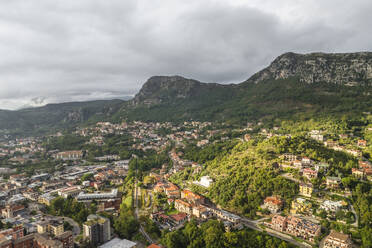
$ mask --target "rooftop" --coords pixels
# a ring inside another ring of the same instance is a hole
[[[110,241],[98,247],[101,248],[131,248],[137,245],[136,243],[129,240],[124,239],[122,240],[118,238],[115,238]]]

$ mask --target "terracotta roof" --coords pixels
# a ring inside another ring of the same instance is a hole
[[[147,247],[148,248],[163,248],[161,246],[154,244],[152,244]]]
[[[186,218],[187,216],[187,214],[185,213],[178,213],[180,214],[176,214],[169,216],[176,221],[180,221]]]

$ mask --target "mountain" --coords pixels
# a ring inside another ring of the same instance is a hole
[[[162,76],[153,77],[148,80],[132,101],[125,103],[119,115],[126,118],[153,121],[161,121],[165,120],[180,121],[189,119],[202,120],[222,120],[237,123],[243,123],[250,120],[260,118],[268,120],[291,118],[295,115],[305,117],[352,114],[356,114],[366,111],[371,111],[372,102],[371,98],[372,74],[372,53],[357,53],[333,54],[317,53],[305,54],[285,53],[273,61],[268,67],[257,73],[242,83],[233,85],[208,84],[177,76],[166,77]]]
[[[33,134],[42,133],[53,129],[66,128],[85,123],[91,120],[92,121],[108,118],[118,110],[123,102],[122,100],[100,100],[98,101],[78,102],[74,102],[55,104],[51,104],[41,107],[23,109],[16,111],[0,110],[0,129],[5,129],[9,130],[13,133],[20,134]]]
[[[299,77],[301,82],[311,83],[322,82],[339,84],[352,86],[372,83],[372,52],[360,52],[358,53],[337,53],[333,54],[319,53],[304,54],[286,53],[280,56],[273,61],[270,66],[257,73],[245,82],[258,83],[265,80],[274,79],[286,79],[294,76]]]
[[[245,81],[239,84],[225,84],[205,83],[179,76],[155,76],[148,79],[136,96],[132,99],[127,101],[97,101],[82,103],[72,103],[48,105],[44,107],[28,109],[17,111],[0,111],[0,129],[15,129],[18,133],[26,130],[30,131],[72,126],[105,119],[114,121],[131,120],[156,121],[182,121],[186,120],[223,121],[235,124],[243,124],[252,120],[275,121],[290,119],[317,118],[338,118],[342,116],[357,116],[363,113],[372,111],[372,53],[368,52],[337,54],[315,53],[307,54],[285,53],[277,58],[266,68],[258,72]]]

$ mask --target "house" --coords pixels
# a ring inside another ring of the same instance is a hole
[[[274,229],[282,232],[285,231],[287,226],[286,225],[287,218],[283,216],[278,215],[274,215],[272,218],[271,223],[268,223],[269,226]]]
[[[307,157],[303,157],[301,161],[302,165],[311,165],[312,163],[311,159]]]
[[[327,176],[326,181],[327,188],[329,188],[333,189],[338,188],[341,182],[341,179],[338,177],[328,177]]]
[[[206,206],[205,208],[203,205],[199,205],[197,206],[193,206],[192,213],[192,215],[198,217],[196,218],[201,218],[203,213],[207,212]]]
[[[311,197],[312,191],[313,193],[313,188],[312,184],[300,183],[299,188],[300,186],[300,194],[305,195],[303,196]]]
[[[175,209],[176,209],[180,212],[186,213],[190,215],[192,214],[192,205],[182,200],[178,199],[176,199],[175,202]]]
[[[170,215],[170,217],[175,224],[178,225],[184,223],[187,219],[187,214],[185,213],[180,213],[176,214]]]
[[[168,186],[164,187],[164,191],[168,198],[178,198],[180,195],[179,188],[175,185],[171,183],[169,183]]]
[[[322,163],[318,163],[315,165],[315,169],[318,173],[322,168],[322,170],[327,171],[329,167],[329,164],[328,163],[320,162]]]
[[[293,162],[297,160],[298,160],[298,156],[293,154],[287,153],[286,153],[282,155],[282,159],[283,157],[284,161],[289,162]]]
[[[325,238],[324,243],[324,248],[349,248],[353,247],[351,239],[349,235],[337,232],[333,230],[332,230],[330,234]]]
[[[196,181],[193,183],[201,186],[202,186],[206,188],[209,188],[213,181],[209,176],[204,176],[200,178],[200,181]]]
[[[192,192],[192,191],[186,189],[181,192],[181,198],[186,200],[195,204],[204,204],[205,200],[205,198],[204,197]]]
[[[309,179],[317,178],[317,173],[318,175],[317,171],[310,168],[306,168],[304,169],[303,170],[303,176]]]
[[[311,209],[312,205],[311,202],[310,202],[305,199],[299,197],[292,201],[291,206],[291,208],[290,213],[293,214],[303,213],[307,213],[312,210]]]
[[[321,204],[320,209],[322,209],[328,212],[332,212],[334,213],[341,209],[344,205],[345,204],[341,201],[336,201],[326,200]]]
[[[357,168],[352,168],[352,175],[357,178],[361,179],[365,178],[365,174],[364,170]]]
[[[264,201],[264,207],[270,211],[271,213],[275,213],[279,212],[282,208],[283,206],[283,202],[279,197],[275,196],[270,196],[272,197],[266,197]]]
[[[367,145],[367,141],[365,140],[358,140],[357,145],[359,147],[366,147]]]

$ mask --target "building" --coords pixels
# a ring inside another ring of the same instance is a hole
[[[175,224],[178,225],[184,223],[187,219],[188,217],[186,213],[180,213],[176,214],[170,215],[170,217]]]
[[[321,232],[321,226],[304,219],[299,218],[292,216],[286,216],[286,217],[278,215],[274,215],[270,223],[266,223],[264,224],[275,230],[287,233],[311,242],[315,242],[315,237],[319,236]]]
[[[55,159],[58,159],[66,161],[69,160],[79,160],[83,158],[83,153],[80,149],[79,151],[66,151],[60,152],[54,155]]]
[[[352,247],[352,243],[351,239],[349,235],[337,232],[333,230],[332,230],[330,234],[325,238],[324,245],[323,247],[326,248],[350,248]]]
[[[309,179],[317,178],[318,171],[317,173],[317,171],[310,168],[306,168],[304,169],[303,170],[303,176]]]
[[[345,204],[341,201],[336,201],[326,200],[321,204],[320,209],[322,209],[328,212],[334,212],[334,213],[341,209]]]
[[[235,224],[240,222],[241,218],[238,216],[227,211],[220,209],[212,208],[207,209],[214,214],[213,215],[217,216],[216,217],[220,218],[220,219],[229,221]]]
[[[64,232],[64,226],[63,221],[54,220],[50,220],[48,224],[48,232],[54,236],[59,236],[63,234]]]
[[[50,220],[48,221],[44,221],[37,224],[37,232],[40,234],[48,233],[53,235],[54,236],[58,236],[63,234],[64,232],[64,228],[63,221],[59,220]]]
[[[312,184],[300,183],[299,188],[300,186],[300,194],[305,195],[303,196],[311,197],[313,191],[313,187]]]
[[[74,187],[65,188],[58,191],[58,195],[59,195],[66,199],[69,197],[76,197],[81,191],[80,187],[76,186],[72,186]]]
[[[352,175],[357,178],[360,179],[361,179],[365,178],[365,174],[364,170],[357,168],[352,168]]]
[[[182,199],[186,199],[189,202],[196,204],[204,204],[205,200],[205,198],[197,194],[192,192],[192,191],[186,189],[181,192],[181,197]]]
[[[291,234],[297,237],[302,238],[311,242],[314,242],[316,236],[319,236],[321,232],[321,226],[307,220],[298,218],[293,216],[288,216],[287,219],[287,227],[286,232]]]
[[[111,237],[110,220],[106,218],[100,216],[94,215],[89,215],[86,222],[83,225],[83,235],[84,239],[94,245],[106,243]]]
[[[275,196],[270,196],[272,197],[266,197],[264,201],[264,208],[268,209],[271,213],[275,213],[279,212],[282,208],[283,206],[283,202],[279,197]]]
[[[267,223],[270,227],[276,230],[283,232],[286,230],[287,224],[287,217],[279,215],[274,215],[272,218],[271,223]]]
[[[41,234],[38,233],[34,234],[34,246],[30,246],[32,247],[43,248],[64,248],[62,242],[58,240],[55,240],[51,238],[47,235],[45,234]]]
[[[39,195],[38,201],[39,203],[44,204],[48,206],[50,206],[51,203],[56,197],[50,194],[50,193],[46,193],[44,194],[40,196]]]
[[[200,181],[196,181],[193,183],[201,186],[202,186],[206,188],[209,188],[213,182],[213,180],[208,176],[204,176],[200,178]]]
[[[318,172],[322,169],[323,171],[327,171],[329,167],[329,164],[328,163],[320,162],[321,163],[317,163],[315,166],[315,170]]]
[[[121,198],[121,196],[117,189],[112,189],[112,191],[110,192],[104,192],[88,193],[80,192],[77,197],[77,200],[81,202],[89,202],[94,200],[98,201],[102,201],[107,200]]]
[[[306,213],[310,212],[312,206],[311,202],[308,201],[304,199],[299,197],[300,198],[296,198],[291,204],[291,208],[290,212],[291,214]]]
[[[175,202],[175,209],[179,211],[180,212],[186,213],[190,215],[192,214],[192,205],[187,202],[184,201],[179,199],[176,199]]]
[[[326,181],[327,188],[331,188],[333,189],[338,188],[341,182],[341,179],[338,177],[328,177],[327,176]]]
[[[366,147],[367,145],[367,141],[365,140],[358,140],[357,145],[360,147]]]
[[[285,153],[287,154],[283,154],[282,156],[284,160],[284,161],[289,162],[293,162],[297,160],[298,160],[298,156],[293,154]]]
[[[1,216],[4,218],[12,218],[22,213],[25,209],[26,208],[22,205],[7,205],[1,212]]]
[[[124,239],[122,240],[118,238],[115,238],[110,241],[98,247],[99,248],[136,248],[137,246],[137,244],[136,243],[129,240]]]
[[[73,233],[70,231],[66,231],[60,235],[55,237],[55,239],[60,241],[62,243],[63,247],[64,248],[74,248],[74,246]]]

